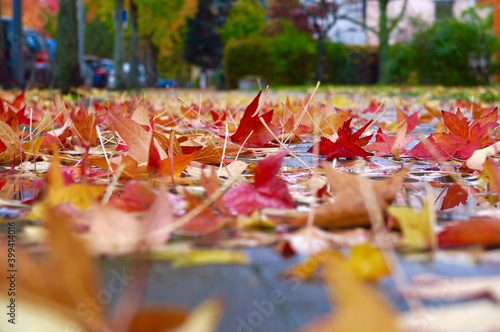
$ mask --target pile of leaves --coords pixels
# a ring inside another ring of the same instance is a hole
[[[332,300],[338,304],[339,311],[307,327],[307,331],[360,331],[372,326],[374,331],[410,330],[413,311],[401,317],[363,279],[373,283],[389,275],[415,298],[433,298],[441,280],[406,281],[397,276],[397,257],[418,253],[431,259],[450,248],[472,248],[479,261],[495,252],[487,249],[500,247],[500,216],[496,208],[500,187],[498,108],[491,104],[421,98],[393,100],[374,95],[367,97],[315,91],[308,94],[291,93],[287,98],[269,91],[252,96],[245,94],[216,94],[208,97],[179,92],[150,92],[142,96],[102,94],[77,100],[55,95],[2,93],[0,104],[0,183],[1,215],[3,223],[15,222],[19,230],[16,252],[26,266],[19,283],[20,293],[36,307],[48,304],[47,310],[58,313],[86,331],[138,331],[152,314],[133,301],[115,311],[112,316],[98,315],[90,320],[78,315],[78,304],[98,290],[91,256],[168,257],[176,267],[198,264],[250,264],[241,248],[269,245],[282,255],[306,254],[308,259],[284,273],[284,277],[307,279],[323,277],[332,287]],[[175,327],[181,330],[213,331],[223,310],[220,300],[212,299],[190,314],[166,307],[161,310],[170,323],[157,326],[157,331]],[[464,286],[466,297],[492,294],[492,283],[463,280],[476,286]],[[454,326],[438,325],[446,319],[444,312],[434,314],[433,327],[454,330]],[[27,249],[44,252],[44,259],[30,256]],[[480,303],[497,313],[497,305]],[[196,244],[202,242],[213,249],[199,249]],[[57,282],[46,277],[55,274],[62,276]],[[145,276],[135,286],[145,288]],[[497,320],[486,327],[500,329]],[[7,252],[7,242],[2,238],[2,251]],[[63,299],[55,290],[66,289]]]

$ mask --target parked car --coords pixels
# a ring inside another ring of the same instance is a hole
[[[139,84],[139,88],[143,88],[145,85],[146,77],[146,73],[145,68],[143,64],[139,64],[138,67],[138,72],[139,76],[138,78]],[[124,73],[127,83],[130,82],[130,72],[131,68],[130,63],[124,63],[123,65],[123,69]]]
[[[146,77],[146,73],[144,65],[140,64],[139,64],[138,68],[139,74],[139,88],[143,88],[145,85]],[[129,87],[130,73],[130,67],[131,69],[130,63],[123,63],[123,73],[125,82],[125,86]],[[108,89],[114,89],[115,87],[115,69],[114,64],[113,62],[113,67],[108,78]]]
[[[178,85],[175,79],[171,79],[163,78],[164,79],[159,79],[157,85],[158,88],[167,88],[165,87],[174,88],[178,86]]]
[[[93,82],[92,86],[100,88],[105,88],[107,85],[109,74],[109,65],[107,68],[102,62],[103,59],[93,56],[84,56],[84,61],[93,71]]]
[[[23,32],[23,38],[21,39],[22,47],[21,45],[22,54],[24,62],[24,87],[30,86],[33,81],[35,69],[34,60],[34,54],[30,50],[26,38],[26,36]],[[12,73],[12,45],[15,41],[15,38],[13,30],[13,23],[11,19],[7,18],[2,18],[3,31],[3,35],[5,43],[5,58],[6,56],[9,71]]]
[[[30,29],[24,29],[24,32],[27,38],[27,42],[29,47],[31,51],[34,55],[34,85],[40,87],[44,88],[48,88],[52,86],[52,82],[54,71],[53,63],[51,62],[49,48],[46,43],[42,35],[38,32],[34,30]]]

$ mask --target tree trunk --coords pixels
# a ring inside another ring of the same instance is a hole
[[[67,92],[70,88],[80,86],[82,83],[78,58],[78,44],[77,9],[76,0],[60,1],[59,7],[58,20],[58,26],[56,38],[57,43],[56,54],[55,88],[61,88],[63,92]]]
[[[388,25],[387,11],[387,7],[389,0],[379,0],[380,13],[379,32],[378,36],[379,38],[379,75],[378,84],[388,84],[390,81],[389,54],[389,37],[390,31]]]
[[[123,0],[117,0],[116,12],[115,23],[115,37],[114,54],[115,76],[114,87],[116,90],[120,90],[124,89],[123,59],[124,57],[124,47],[123,24]]]
[[[158,80],[158,73],[156,64],[157,56],[157,50],[152,43],[151,36],[147,36],[144,41],[147,43],[146,60],[145,68],[146,72],[146,87],[156,87]]]
[[[324,66],[326,58],[326,37],[327,36],[322,33],[321,32],[318,36],[317,43],[317,51],[316,68],[316,72],[317,80],[322,82],[323,84],[324,76]]]
[[[137,89],[141,87],[139,80],[139,66],[140,62],[139,57],[139,52],[138,48],[139,38],[137,31],[137,6],[134,0],[131,0],[130,5],[130,21],[131,25],[130,48],[130,52],[131,60],[130,58],[129,88],[133,89]]]
[[[11,88],[12,84],[12,78],[11,74],[8,69],[8,65],[7,61],[8,61],[6,54],[6,47],[4,38],[3,25],[4,24],[0,24],[0,86],[5,89]],[[1,11],[1,5],[0,7],[0,18],[2,14]]]

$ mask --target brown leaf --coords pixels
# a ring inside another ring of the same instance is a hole
[[[213,194],[218,191],[221,182],[218,177],[214,168],[210,167],[209,171],[211,175],[207,176],[205,171],[201,171],[201,177],[200,181],[206,192],[207,196],[211,196]],[[218,210],[224,214],[227,212],[222,197],[219,197],[215,200],[214,205]]]
[[[186,308],[163,306],[165,305],[148,305],[150,306],[143,307],[140,312],[135,315],[128,329],[128,332],[161,332],[176,328],[186,321],[189,312]]]
[[[355,175],[348,174],[336,171],[325,163],[324,166],[327,178],[335,198],[334,202],[323,205],[317,208],[314,213],[314,224],[321,227],[333,228],[352,227],[368,227],[371,225],[365,200],[362,192],[370,182],[373,188],[376,197],[381,208],[385,208],[394,200],[399,188],[403,182],[407,169],[383,181],[373,182]],[[290,226],[295,227],[305,225],[309,214],[306,212],[290,220]]]
[[[453,246],[476,245],[500,246],[500,220],[484,218],[486,219],[473,219],[466,221],[448,224],[442,232],[438,236],[439,246]]]
[[[19,155],[20,151],[20,145],[19,138],[13,130],[6,122],[0,121],[0,140],[6,147],[4,151],[0,153],[0,162],[9,162]]]
[[[42,256],[31,256],[23,249],[16,247],[16,258],[19,263],[17,267],[19,273],[16,274],[17,291],[21,303],[33,302],[35,305],[52,306],[61,313],[67,314],[90,330],[101,331],[107,331],[102,328],[104,324],[101,314],[103,310],[102,305],[96,301],[98,287],[96,273],[93,262],[81,240],[73,235],[66,223],[66,218],[55,208],[50,210],[51,221],[47,225],[49,254]],[[3,276],[0,280],[0,286],[4,287],[9,280]],[[85,309],[86,315],[81,315],[82,305]],[[3,252],[7,252],[7,248],[2,248]],[[93,315],[88,315],[89,311]]]
[[[114,128],[125,142],[129,148],[126,154],[128,155],[138,162],[138,164],[146,163],[148,160],[149,148],[152,136],[152,130],[148,131],[140,124],[131,119],[125,117],[121,115],[108,112],[109,117],[112,123]]]

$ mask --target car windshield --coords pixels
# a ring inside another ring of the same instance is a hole
[[[31,33],[27,33],[26,35],[28,44],[31,49],[36,52],[38,52],[42,50],[42,46],[39,42],[35,35]]]

